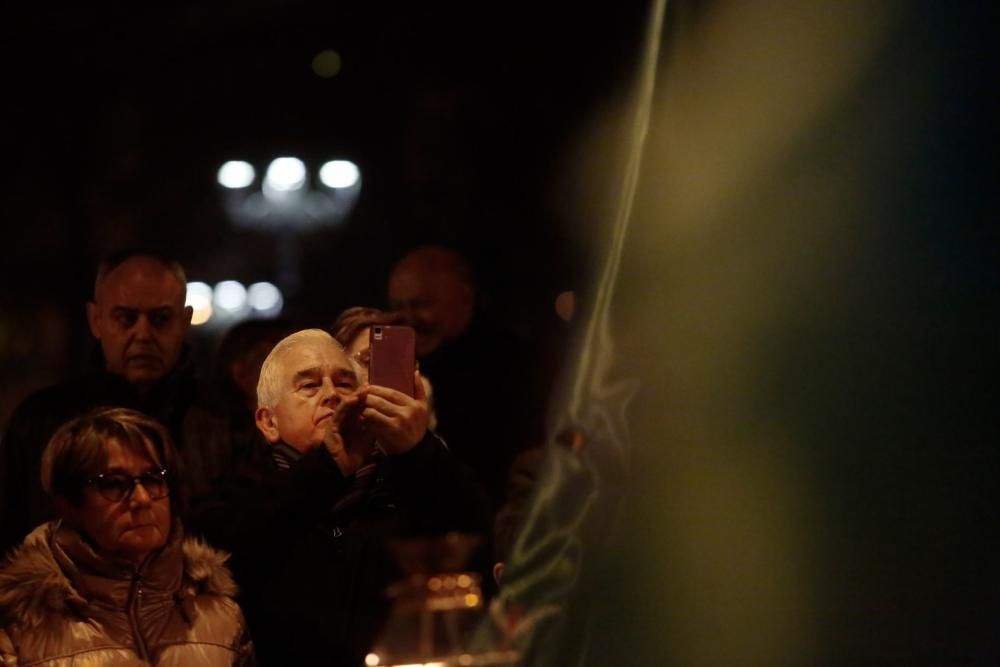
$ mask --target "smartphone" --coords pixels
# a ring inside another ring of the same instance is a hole
[[[402,325],[373,325],[369,332],[369,383],[395,389],[410,396],[414,396],[415,348],[415,333],[413,327]]]

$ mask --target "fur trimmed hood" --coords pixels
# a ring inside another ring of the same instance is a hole
[[[75,551],[85,551],[99,559],[77,534],[57,520],[38,527],[10,555],[0,568],[0,628],[14,622],[28,628],[41,626],[51,614],[71,614],[86,618],[90,602],[80,581],[86,576],[91,590],[96,582],[105,581],[86,571],[87,567],[61,547],[67,534],[80,545]],[[180,569],[180,586],[173,592],[177,601],[183,604],[193,597],[204,593],[230,597],[236,596],[237,587],[225,563],[229,556],[196,538],[184,536],[178,523],[170,542],[136,573],[121,564],[98,560],[101,566],[118,567],[118,573],[127,578],[137,574],[145,581],[147,577],[159,577],[164,581],[176,581],[176,577],[169,578],[168,568]]]

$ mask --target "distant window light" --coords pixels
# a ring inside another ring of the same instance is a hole
[[[191,324],[197,326],[206,323],[211,317],[213,313],[212,300],[212,288],[204,282],[189,282],[187,286],[186,306],[190,306],[193,310]]]
[[[292,157],[280,157],[272,161],[268,167],[265,178],[265,184],[276,192],[289,192],[299,190],[305,185],[307,172],[304,164],[300,159]]]
[[[228,161],[222,165],[218,172],[217,179],[218,183],[225,188],[234,189],[246,188],[252,184],[256,176],[254,168],[250,163],[243,161]]]
[[[274,285],[268,282],[258,282],[249,286],[247,293],[247,301],[258,316],[265,317],[275,317],[280,314],[283,304],[283,298],[279,289]]]
[[[214,304],[221,310],[233,313],[239,311],[245,307],[247,302],[247,293],[246,289],[240,282],[233,280],[227,280],[219,283],[215,286],[214,293]]]
[[[360,170],[353,162],[345,160],[335,160],[324,163],[320,170],[319,175],[320,181],[329,188],[348,188],[354,186],[358,181],[360,177]]]

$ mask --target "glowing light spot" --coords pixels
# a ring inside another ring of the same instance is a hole
[[[554,305],[557,315],[564,321],[569,322],[572,318],[575,308],[575,292],[571,291],[566,291],[559,294],[556,299]]]
[[[312,60],[312,68],[315,74],[322,78],[333,78],[339,73],[342,67],[342,59],[339,53],[331,49],[320,51]]]
[[[228,161],[222,165],[217,174],[217,180],[220,185],[226,188],[233,189],[238,189],[247,187],[251,185],[255,178],[255,171],[252,165],[244,161]]]
[[[211,318],[213,312],[212,301],[212,288],[204,282],[192,282],[187,284],[186,300],[185,305],[192,307],[193,311],[191,324],[197,326],[203,324]]]
[[[436,577],[433,577],[428,580],[427,585],[429,590],[434,591],[439,591],[442,587],[442,582],[440,578]]]
[[[280,157],[272,161],[268,167],[265,178],[265,185],[277,192],[291,192],[301,189],[306,183],[306,168],[303,162],[297,158],[291,157]]]
[[[444,578],[444,588],[449,591],[454,589],[456,585],[456,580],[454,576],[449,576]]]
[[[378,665],[380,661],[379,655],[373,653],[369,653],[365,658],[365,664],[370,667],[374,667]]]
[[[247,302],[247,292],[245,287],[237,281],[231,280],[219,282],[215,287],[214,292],[214,304],[221,310],[229,312],[236,312],[244,308]]]
[[[247,302],[251,308],[260,315],[270,317],[276,316],[280,313],[283,306],[283,297],[279,289],[274,285],[268,282],[258,282],[250,285],[247,291]]]
[[[479,596],[475,594],[469,594],[465,595],[464,599],[466,606],[470,607],[474,607],[478,605],[479,601]]]
[[[465,667],[473,664],[473,657],[469,654],[463,654],[458,657],[458,661],[459,665]]]
[[[472,579],[467,575],[458,575],[457,583],[460,588],[469,588],[472,583]]]
[[[348,188],[354,186],[358,181],[360,177],[360,170],[353,162],[345,160],[329,161],[322,165],[319,173],[319,177],[322,183],[328,187],[333,188]]]

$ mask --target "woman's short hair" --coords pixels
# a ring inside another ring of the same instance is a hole
[[[403,317],[400,313],[388,312],[375,308],[358,306],[347,309],[341,313],[330,327],[330,331],[334,338],[344,347],[349,346],[354,338],[364,329],[376,325],[395,325],[404,323]]]
[[[122,447],[151,460],[154,464],[167,471],[167,480],[175,515],[182,511],[184,504],[180,484],[181,474],[179,457],[168,432],[158,421],[138,411],[117,407],[99,407],[62,425],[50,439],[43,453],[41,463],[41,485],[49,496],[66,498],[71,504],[79,506],[83,501],[83,490],[88,480],[106,469],[108,461],[107,442],[114,440]]]

